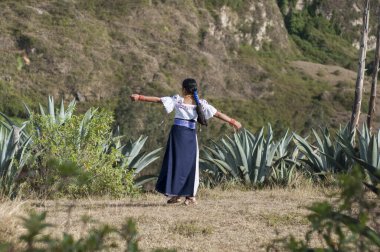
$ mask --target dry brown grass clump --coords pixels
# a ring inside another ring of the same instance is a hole
[[[16,241],[20,233],[24,229],[20,225],[20,221],[19,216],[23,216],[25,213],[25,208],[26,202],[18,201],[0,201],[0,242],[7,242],[11,241],[12,242]]]

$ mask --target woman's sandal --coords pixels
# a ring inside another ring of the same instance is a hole
[[[185,202],[184,200],[184,204],[188,206],[191,205],[196,205],[198,204],[195,198],[196,197],[186,197]]]
[[[175,196],[171,198],[166,202],[169,204],[180,203],[182,201],[180,197],[179,196]]]

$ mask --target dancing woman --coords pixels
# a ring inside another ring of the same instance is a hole
[[[204,99],[199,99],[197,83],[194,79],[185,79],[182,84],[182,96],[176,95],[169,97],[155,97],[136,94],[131,94],[131,100],[135,101],[154,102],[163,104],[167,113],[169,113],[175,110],[175,116],[174,123],[171,129],[167,143],[165,155],[159,177],[156,186],[157,191],[167,196],[171,197],[166,203],[177,203],[181,202],[181,197],[185,197],[185,205],[197,204],[195,197],[199,183],[199,152],[196,131],[196,126],[197,122],[207,126],[207,120],[213,117],[218,118],[228,123],[237,129],[241,129],[241,124],[237,121],[218,111]]]

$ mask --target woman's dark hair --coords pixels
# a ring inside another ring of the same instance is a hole
[[[183,81],[182,86],[188,94],[192,94],[196,103],[197,107],[196,106],[196,111],[198,115],[198,117],[197,121],[201,124],[207,126],[207,121],[205,118],[205,117],[202,106],[200,103],[198,94],[197,85],[196,81],[194,79],[188,78]]]

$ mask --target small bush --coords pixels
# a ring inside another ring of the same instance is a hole
[[[56,123],[52,123],[52,116],[33,115],[31,119],[31,125],[33,125],[33,135],[37,136],[34,141],[33,152],[37,154],[35,162],[30,169],[38,175],[34,178],[30,178],[29,183],[33,186],[34,190],[49,194],[49,196],[60,194],[77,197],[89,194],[94,195],[110,195],[116,197],[120,197],[133,191],[133,181],[130,174],[120,167],[115,165],[120,157],[120,153],[115,149],[111,149],[108,154],[104,152],[104,148],[108,143],[111,133],[111,128],[113,121],[111,113],[105,111],[91,110],[91,116],[85,115],[74,115],[70,118],[66,119],[63,124]],[[87,173],[87,179],[80,184],[74,183],[67,183],[56,188],[62,178],[57,168],[49,161],[53,159],[61,164],[66,161],[72,162],[73,165],[79,167],[82,171]],[[51,190],[55,188],[59,190]]]
[[[245,2],[247,1],[241,0],[209,0],[205,1],[205,4],[208,9],[213,10],[216,8],[220,8],[223,6],[227,6],[231,8],[233,10],[239,12],[245,6]]]
[[[333,70],[332,74],[338,76],[339,76],[343,73],[338,69],[334,71]]]

